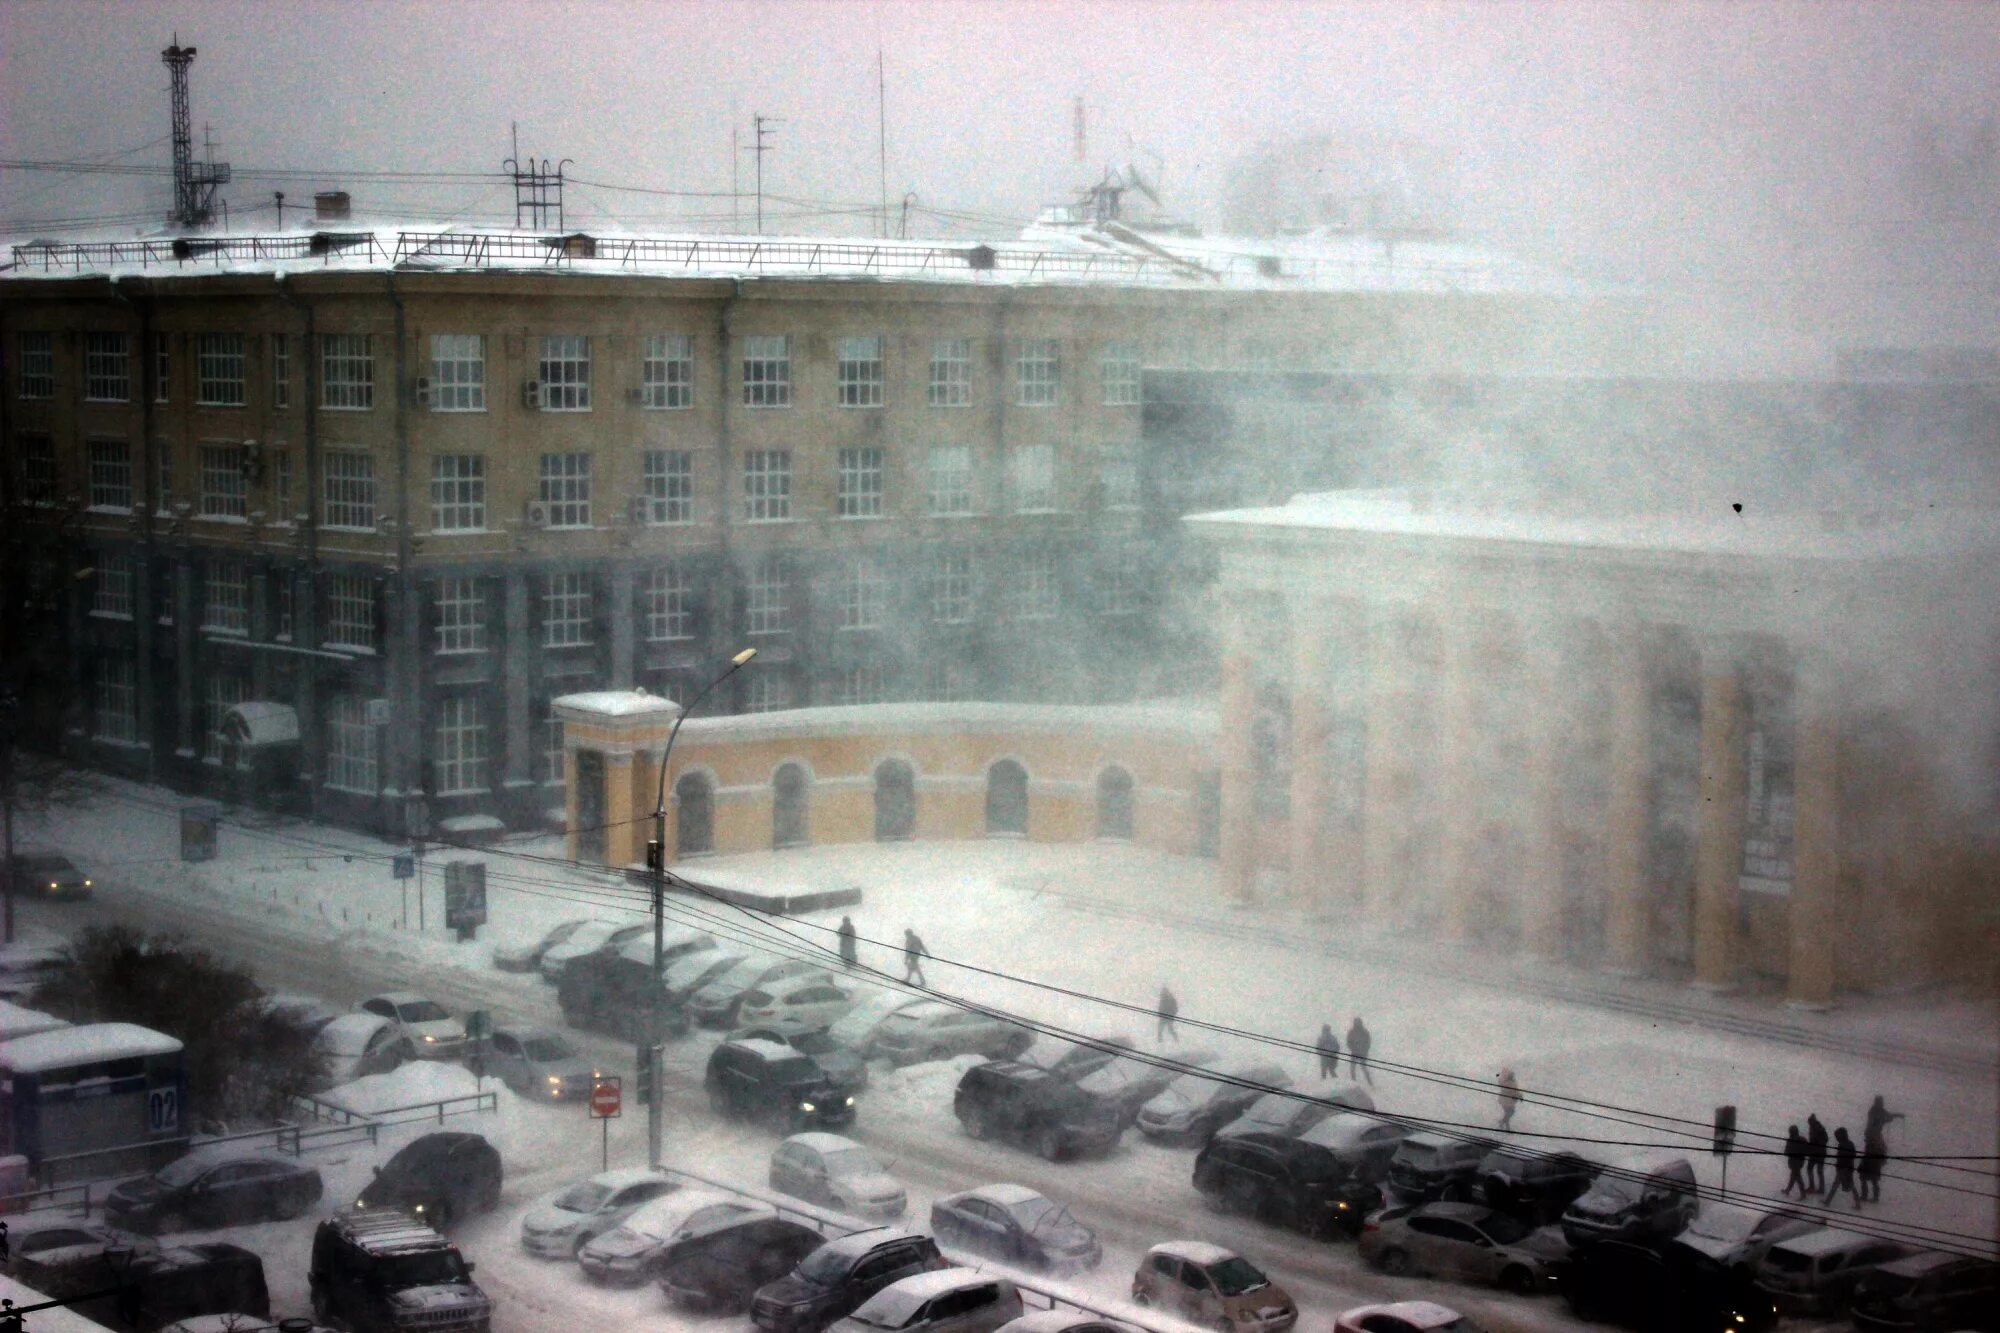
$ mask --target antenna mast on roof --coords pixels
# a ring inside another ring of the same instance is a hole
[[[503,167],[512,176],[516,205],[516,228],[526,226],[535,230],[546,230],[552,213],[557,231],[567,229],[564,206],[564,168],[573,161],[567,158],[553,164],[545,157],[538,162],[531,157],[524,162],[519,158],[517,126],[510,125],[515,155],[503,161]]]
[[[753,112],[753,145],[751,150],[755,156],[756,172],[756,228],[759,235],[763,233],[762,207],[763,203],[763,158],[765,153],[770,150],[766,143],[766,136],[774,131],[767,128],[786,123],[780,119]]]
[[[169,69],[175,197],[173,221],[186,229],[204,228],[214,223],[216,188],[232,179],[230,165],[211,161],[199,164],[193,160],[188,71],[197,53],[196,48],[179,46],[176,32],[172,44],[162,52],[162,59]]]

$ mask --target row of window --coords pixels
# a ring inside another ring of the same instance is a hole
[[[420,400],[434,412],[483,412],[489,407],[486,338],[478,334],[432,334],[428,375],[420,386]],[[593,352],[589,335],[555,334],[541,336],[536,376],[527,404],[545,411],[575,412],[592,410]],[[687,334],[654,334],[641,339],[637,401],[643,408],[669,410],[694,407],[695,338]],[[335,410],[372,410],[375,387],[373,337],[366,334],[326,334],[320,336],[320,407]],[[248,403],[249,338],[243,333],[195,333],[196,403],[205,407],[242,407]],[[751,335],[743,338],[741,403],[750,408],[786,408],[794,403],[794,349],[791,335]],[[883,408],[887,375],[886,338],[874,334],[836,339],[835,402],[843,408]],[[84,396],[88,402],[129,402],[134,395],[132,335],[120,332],[85,333]],[[1062,365],[1059,339],[1027,338],[1013,343],[1014,403],[1026,407],[1057,406],[1061,399]],[[930,349],[925,400],[930,407],[968,407],[974,402],[973,343],[970,338],[933,338]],[[1140,354],[1136,342],[1103,343],[1097,361],[1103,404],[1134,407],[1140,400]],[[18,334],[19,397],[51,400],[56,394],[54,335],[43,330]],[[292,366],[290,336],[272,333],[269,337],[272,407],[289,408]],[[168,335],[154,336],[155,401],[168,402],[171,383]]]

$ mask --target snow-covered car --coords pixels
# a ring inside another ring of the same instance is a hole
[[[877,1222],[891,1222],[903,1216],[907,1209],[907,1192],[881,1165],[866,1148],[843,1136],[824,1132],[806,1132],[786,1138],[772,1154],[769,1170],[770,1188],[820,1206]]]
[[[839,1044],[856,1053],[865,1060],[874,1054],[875,1042],[881,1028],[891,1017],[918,1004],[929,1002],[925,996],[886,989],[862,991],[847,1012],[830,1026],[829,1033]]]
[[[827,973],[815,963],[797,959],[777,959],[767,955],[752,955],[714,978],[692,993],[687,1007],[696,1022],[706,1027],[723,1028],[735,1026],[740,1003],[746,995],[778,982],[801,976],[814,975],[831,980]]]
[[[1022,1301],[1011,1281],[960,1267],[908,1276],[882,1289],[844,1318],[831,1325],[832,1333],[991,1333],[1022,1314]]]
[[[530,1099],[553,1101],[587,1101],[599,1072],[592,1061],[578,1053],[564,1036],[546,1029],[526,1027],[496,1028],[484,1044],[484,1072],[500,1079],[515,1092]]]
[[[1172,1082],[1179,1072],[1191,1066],[1206,1066],[1216,1055],[1212,1049],[1190,1048],[1174,1053],[1170,1060],[1154,1061],[1121,1054],[1074,1081],[1079,1091],[1115,1111],[1122,1125],[1132,1125],[1143,1107]]]
[[[70,963],[67,948],[59,945],[47,945],[15,942],[0,947],[0,998],[13,1002],[27,1002],[36,990],[59,974]]]
[[[569,1258],[598,1235],[616,1228],[639,1208],[678,1189],[678,1183],[661,1172],[643,1167],[603,1172],[544,1195],[529,1208],[522,1221],[521,1240],[525,1250],[544,1257]]]
[[[1819,1223],[1788,1209],[1750,1208],[1734,1204],[1712,1202],[1704,1206],[1688,1226],[1666,1247],[1666,1253],[1687,1266],[1714,1265],[1721,1269],[1746,1273],[1753,1271],[1774,1244],[1819,1228]]]
[[[1481,1333],[1480,1326],[1450,1308],[1429,1301],[1413,1300],[1351,1308],[1338,1315],[1333,1326],[1333,1333]]]
[[[535,972],[548,950],[567,941],[577,930],[588,922],[589,918],[576,918],[559,923],[531,942],[495,946],[492,957],[495,969],[508,972]]]
[[[979,1255],[1027,1270],[1067,1277],[1094,1269],[1102,1260],[1102,1247],[1092,1232],[1073,1217],[1068,1208],[1027,1187],[1003,1183],[983,1186],[937,1199],[931,1209],[931,1231],[942,1246]]]
[[[666,994],[675,1001],[683,1003],[702,986],[741,962],[749,953],[744,949],[727,946],[720,946],[714,949],[685,954],[669,962],[662,976],[662,987]]]
[[[650,932],[650,923],[642,921],[622,923],[591,919],[579,925],[564,940],[545,949],[538,964],[539,973],[543,980],[551,984],[558,984],[571,961],[598,952],[614,952],[641,934]]]
[[[403,1045],[400,1031],[394,1022],[374,1013],[346,1013],[330,1021],[313,1039],[312,1049],[320,1059],[326,1085],[330,1086],[395,1069],[403,1062]]]
[[[1090,1036],[1080,1040],[1043,1035],[1034,1037],[1031,1043],[1010,1058],[1046,1071],[1053,1077],[1069,1081],[1075,1081],[1110,1064],[1120,1051],[1132,1049],[1136,1044],[1124,1036]]]
[[[707,1229],[751,1215],[776,1215],[772,1206],[709,1189],[686,1187],[672,1192],[636,1209],[618,1226],[600,1234],[577,1250],[577,1258],[584,1272],[594,1280],[615,1285],[635,1285],[650,1279],[653,1259],[665,1245],[704,1233]]]
[[[787,1035],[826,1029],[852,1005],[852,992],[835,984],[829,974],[808,974],[776,980],[745,993],[739,1002],[736,1020],[743,1025],[773,1028]]]
[[[976,1054],[994,1058],[1012,1057],[1025,1049],[1033,1039],[1032,1031],[992,1016],[940,1000],[926,998],[891,1015],[879,1025],[871,1050],[873,1055],[899,1066],[941,1060],[962,1054]]]
[[[855,1052],[841,1045],[827,1029],[789,1034],[770,1027],[750,1026],[731,1032],[729,1040],[764,1040],[786,1045],[812,1058],[832,1083],[847,1093],[858,1092],[868,1087],[868,1063]]]
[[[1421,1273],[1494,1285],[1521,1295],[1539,1291],[1553,1281],[1557,1265],[1566,1257],[1569,1248],[1554,1228],[1536,1229],[1506,1213],[1478,1204],[1458,1202],[1436,1202],[1413,1206],[1392,1207],[1367,1219],[1357,1242],[1360,1258],[1389,1274]]]
[[[285,993],[267,996],[264,1002],[265,1011],[274,1017],[300,1030],[309,1038],[314,1037],[343,1012],[315,996]]]
[[[1076,1310],[1048,1309],[1028,1312],[1002,1326],[998,1333],[1143,1333],[1136,1325]]]
[[[1194,1072],[1182,1073],[1141,1107],[1135,1122],[1141,1134],[1155,1141],[1178,1144],[1200,1144],[1222,1126],[1238,1116],[1267,1089],[1290,1087],[1291,1079],[1282,1066],[1272,1061],[1250,1058],[1217,1063],[1212,1073]]]
[[[1156,1308],[1204,1328],[1227,1329],[1235,1333],[1284,1333],[1297,1323],[1297,1308],[1291,1296],[1246,1259],[1222,1247],[1202,1242],[1178,1241],[1154,1245],[1141,1260],[1132,1282],[1132,1299],[1137,1305]]]
[[[110,1274],[106,1252],[147,1250],[155,1244],[149,1238],[96,1221],[69,1219],[41,1221],[18,1217],[12,1222],[8,1251],[0,1260],[0,1272],[40,1292],[59,1294],[69,1290],[85,1291],[108,1285]]]
[[[1346,1085],[1327,1093],[1309,1095],[1290,1092],[1268,1092],[1259,1097],[1237,1118],[1224,1124],[1215,1134],[1225,1137],[1254,1133],[1293,1135],[1301,1133],[1343,1108],[1366,1111],[1374,1110],[1372,1098],[1358,1086]]]
[[[466,1051],[468,1037],[464,1024],[435,1001],[415,992],[393,992],[364,999],[356,1008],[360,1012],[383,1017],[396,1025],[404,1060],[448,1060],[460,1058]]]
[[[278,1154],[254,1152],[226,1146],[194,1150],[151,1175],[121,1181],[106,1195],[103,1204],[106,1221],[118,1228],[155,1234],[295,1218],[322,1197],[323,1184],[317,1167]]]

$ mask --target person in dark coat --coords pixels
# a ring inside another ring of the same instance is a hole
[[[1857,1212],[1861,1206],[1861,1199],[1856,1184],[1855,1176],[1858,1154],[1856,1147],[1845,1126],[1834,1130],[1834,1155],[1835,1179],[1823,1198],[1822,1203],[1830,1203],[1843,1188],[1852,1196]]]
[[[1163,1041],[1169,1038],[1178,1040],[1175,1022],[1178,1012],[1178,1003],[1177,998],[1168,986],[1162,985],[1157,1005],[1158,1022],[1156,1040]]]
[[[1867,1113],[1864,1129],[1864,1143],[1872,1141],[1881,1142],[1886,1152],[1885,1130],[1888,1124],[1906,1117],[1901,1113],[1890,1112],[1886,1108],[1883,1096],[1878,1094],[1874,1099]]]
[[[1501,1107],[1500,1127],[1503,1131],[1511,1129],[1511,1122],[1522,1099],[1522,1094],[1516,1076],[1510,1066],[1499,1071],[1497,1096]]]
[[[1810,1189],[1816,1193],[1826,1189],[1825,1170],[1828,1153],[1828,1137],[1826,1129],[1815,1113],[1808,1116],[1807,1133],[1807,1182]]]
[[[1340,1044],[1329,1023],[1323,1025],[1316,1044],[1319,1055],[1321,1077],[1325,1079],[1337,1078],[1340,1058]]]
[[[1800,1198],[1806,1197],[1807,1187],[1804,1175],[1808,1153],[1807,1141],[1796,1125],[1789,1126],[1784,1151],[1784,1155],[1788,1170],[1788,1179],[1782,1193],[1788,1197],[1796,1187]]]
[[[1356,1078],[1365,1077],[1369,1085],[1373,1085],[1372,1073],[1369,1069],[1368,1057],[1373,1038],[1358,1014],[1350,1026],[1346,1038],[1353,1073]]]
[[[1880,1181],[1887,1156],[1886,1147],[1879,1137],[1865,1142],[1859,1160],[1858,1168],[1859,1188],[1859,1202],[1880,1202]]]
[[[921,964],[922,959],[928,956],[928,952],[921,938],[912,929],[906,929],[904,948],[905,964],[904,982],[923,986],[927,985]]]
[[[840,957],[844,966],[851,969],[858,965],[857,931],[849,916],[844,915],[837,931]]]

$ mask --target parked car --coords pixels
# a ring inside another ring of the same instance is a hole
[[[1022,1301],[1012,1281],[967,1269],[952,1268],[904,1277],[881,1290],[832,1327],[840,1333],[992,1333],[1022,1313]]]
[[[1477,1203],[1435,1202],[1418,1205],[1393,1206],[1367,1220],[1358,1239],[1358,1251],[1363,1260],[1392,1275],[1420,1273],[1497,1286],[1519,1294],[1531,1294],[1547,1287],[1569,1248],[1554,1232],[1532,1228],[1512,1216]]]
[[[886,989],[863,989],[847,1012],[830,1027],[829,1035],[844,1048],[852,1050],[866,1060],[875,1054],[874,1045],[881,1026],[896,1014],[918,1005],[936,1003],[925,996]]]
[[[1141,1108],[1152,1100],[1188,1066],[1199,1066],[1214,1058],[1213,1050],[1191,1048],[1184,1052],[1175,1052],[1171,1062],[1116,1055],[1100,1067],[1074,1080],[1079,1090],[1112,1108],[1123,1126],[1131,1126],[1136,1120]]]
[[[687,953],[670,961],[662,975],[663,988],[672,1000],[683,1007],[692,993],[747,957],[747,952],[739,948],[719,945],[715,948]]]
[[[1488,1140],[1428,1131],[1409,1134],[1398,1147],[1388,1165],[1387,1191],[1395,1201],[1412,1204],[1434,1201],[1469,1201],[1477,1189],[1476,1173],[1494,1145]]]
[[[1912,1254],[1912,1247],[1862,1234],[1822,1227],[1771,1245],[1756,1270],[1756,1288],[1768,1297],[1780,1315],[1838,1314],[1845,1311],[1862,1279],[1879,1267]]]
[[[404,1060],[456,1060],[466,1053],[468,1038],[462,1022],[433,1000],[414,992],[394,992],[365,999],[357,1007],[358,1011],[382,1017],[397,1025]]]
[[[67,856],[51,851],[24,851],[15,853],[9,862],[15,894],[22,899],[74,900],[89,899],[94,883]]]
[[[485,1073],[498,1078],[516,1093],[532,1099],[551,1101],[587,1101],[599,1075],[594,1063],[577,1052],[564,1037],[547,1029],[523,1027],[494,1028],[481,1055]]]
[[[521,1240],[525,1250],[544,1257],[572,1258],[585,1243],[623,1223],[634,1210],[677,1189],[679,1182],[659,1171],[647,1168],[629,1168],[600,1173],[543,1196],[531,1206],[522,1219]]]
[[[1154,1141],[1172,1144],[1199,1144],[1205,1142],[1218,1128],[1239,1116],[1268,1089],[1289,1088],[1292,1079],[1282,1066],[1274,1062],[1254,1059],[1240,1059],[1217,1063],[1212,1074],[1200,1072],[1182,1073],[1141,1107],[1134,1123],[1140,1132]]]
[[[145,1250],[134,1255],[114,1285],[130,1285],[134,1291],[127,1306],[111,1288],[72,1299],[71,1310],[85,1318],[114,1329],[149,1331],[180,1319],[229,1310],[269,1315],[270,1306],[263,1264],[258,1255],[238,1245],[219,1241]]]
[[[858,1093],[868,1086],[867,1062],[851,1049],[843,1046],[826,1030],[787,1034],[774,1028],[753,1026],[739,1029],[730,1035],[733,1040],[765,1040],[787,1045],[813,1059],[833,1084],[849,1093]]]
[[[831,1239],[810,1253],[789,1273],[758,1290],[749,1306],[752,1322],[766,1333],[817,1333],[891,1283],[912,1274],[949,1268],[931,1237],[881,1227]]]
[[[1002,1326],[999,1333],[1144,1333],[1138,1326],[1126,1322],[1080,1311],[1053,1308],[1030,1311]]]
[[[545,949],[538,965],[539,974],[546,983],[559,984],[565,971],[573,961],[601,952],[614,953],[632,940],[643,934],[650,936],[651,926],[650,921],[618,922],[590,920],[578,926],[562,941]]]
[[[876,1222],[889,1222],[901,1218],[907,1210],[907,1194],[903,1186],[893,1179],[866,1148],[837,1134],[809,1132],[790,1136],[775,1149],[770,1160],[768,1182],[772,1189],[826,1208]]]
[[[770,1215],[746,1215],[722,1222],[702,1234],[676,1241],[661,1249],[653,1264],[657,1282],[668,1299],[683,1307],[715,1313],[736,1314],[747,1310],[754,1295],[762,1287],[781,1278],[827,1240],[819,1231],[792,1220]]]
[[[11,1225],[8,1252],[0,1260],[0,1272],[24,1285],[53,1297],[94,1289],[111,1283],[111,1270],[106,1251],[143,1251],[154,1247],[153,1240],[97,1221],[68,1219],[40,1221],[17,1216]]]
[[[1752,1274],[1772,1244],[1818,1228],[1819,1223],[1788,1209],[1755,1209],[1727,1203],[1711,1203],[1667,1246],[1667,1256],[1695,1274],[1710,1266],[1725,1270]]]
[[[1576,1247],[1559,1269],[1557,1287],[1574,1313],[1588,1321],[1609,1323],[1644,1333],[1686,1333],[1690,1330],[1726,1328],[1751,1333],[1769,1327],[1767,1302],[1761,1318],[1757,1309],[1735,1309],[1715,1303],[1713,1294],[1688,1285],[1658,1250],[1622,1241],[1593,1241]]]
[[[1249,1261],[1222,1247],[1200,1242],[1178,1241],[1153,1246],[1141,1260],[1132,1284],[1132,1300],[1138,1305],[1156,1308],[1204,1328],[1233,1330],[1237,1333],[1282,1333],[1297,1323],[1297,1308],[1291,1297]]]
[[[1010,1058],[1025,1051],[1034,1039],[1030,1030],[975,1010],[928,998],[897,1010],[878,1025],[871,1053],[897,1066],[945,1059],[962,1054],[975,1054],[995,1058]]]
[[[344,1210],[319,1225],[315,1232],[308,1276],[314,1322],[358,1333],[488,1333],[493,1303],[471,1278],[472,1268],[448,1240],[422,1223],[385,1211]]]
[[[571,960],[557,984],[558,1003],[566,1024],[581,1030],[601,1032],[624,1041],[648,1044],[654,1039],[653,1024],[658,1021],[660,1039],[683,1037],[693,1028],[685,1007],[667,995],[650,963],[650,940],[644,942],[648,957],[635,957],[636,942],[623,950],[599,951]]]
[[[1516,1145],[1501,1145],[1489,1152],[1476,1169],[1476,1199],[1538,1226],[1558,1221],[1571,1203],[1588,1190],[1600,1167],[1571,1152],[1541,1152]]]
[[[113,1227],[156,1234],[295,1218],[320,1199],[324,1189],[318,1169],[289,1157],[227,1148],[192,1151],[151,1175],[120,1182],[104,1199],[106,1219]]]
[[[1866,1333],[1909,1330],[1913,1333],[1942,1333],[1955,1329],[2000,1330],[2000,1266],[1992,1261],[1926,1250],[1882,1265],[1864,1276],[1852,1295],[1852,1317],[1856,1328]]]
[[[805,976],[813,976],[831,981],[830,976],[818,964],[798,959],[774,959],[765,955],[752,955],[716,976],[692,993],[688,1002],[689,1011],[695,1022],[707,1028],[728,1028],[738,1025],[738,1012],[745,996],[784,981]]]
[[[1387,1180],[1389,1164],[1411,1130],[1404,1123],[1353,1111],[1340,1111],[1296,1135],[1300,1143],[1322,1148],[1362,1180],[1379,1185]]]
[[[378,1015],[358,1012],[342,1015],[328,1023],[313,1039],[313,1049],[321,1061],[324,1086],[333,1086],[366,1076],[391,1071],[402,1064],[404,1047],[400,1031],[394,1022]]]
[[[711,1053],[704,1080],[712,1111],[729,1118],[761,1120],[782,1124],[792,1131],[807,1127],[841,1128],[854,1120],[854,1097],[834,1086],[814,1061],[786,1045],[771,1042],[726,1040]]]
[[[495,946],[492,957],[495,968],[507,972],[536,972],[548,950],[565,942],[587,922],[589,918],[575,918],[557,924],[529,943]]]
[[[1606,1239],[1637,1243],[1664,1242],[1680,1232],[1694,1217],[1699,1208],[1693,1169],[1684,1157],[1640,1154],[1606,1168],[1560,1217],[1563,1233],[1573,1246]]]
[[[1256,1133],[1292,1135],[1300,1134],[1343,1108],[1370,1111],[1374,1109],[1372,1098],[1361,1088],[1348,1086],[1336,1088],[1332,1093],[1307,1095],[1290,1092],[1270,1092],[1256,1098],[1242,1114],[1216,1131],[1217,1137]]]
[[[1480,1333],[1479,1326],[1450,1308],[1428,1301],[1417,1300],[1371,1305],[1350,1309],[1337,1315],[1332,1333]]]
[[[342,1016],[343,1012],[316,997],[302,994],[274,994],[266,997],[263,1003],[266,1012],[275,1018],[299,1030],[309,1039],[314,1038],[332,1022]]]
[[[60,945],[45,945],[16,942],[0,946],[0,999],[18,1003],[29,1003],[38,989],[63,971],[70,964],[67,948]]]
[[[1075,1081],[1109,1064],[1121,1051],[1133,1049],[1136,1044],[1127,1037],[1114,1035],[1087,1037],[1083,1039],[1062,1038],[1043,1034],[1034,1037],[1018,1054],[1008,1057],[1028,1065],[1042,1069],[1058,1078]]]
[[[407,1144],[378,1169],[357,1202],[358,1207],[394,1208],[411,1213],[439,1230],[466,1216],[496,1208],[501,1193],[503,1170],[498,1152],[479,1134],[459,1131],[441,1131],[424,1135]]]
[[[1093,1270],[1102,1260],[1102,1247],[1092,1232],[1073,1217],[1069,1209],[1026,1187],[1013,1184],[993,1184],[959,1192],[933,1201],[930,1217],[932,1232],[940,1244],[1027,1270],[1062,1277]]]
[[[788,1035],[824,1029],[838,1019],[852,1003],[852,991],[837,985],[829,975],[808,973],[767,983],[745,993],[739,1001],[736,1020],[743,1025],[774,1028]]]
[[[1253,1134],[1212,1138],[1197,1155],[1193,1171],[1193,1186],[1218,1210],[1248,1214],[1314,1237],[1329,1237],[1337,1233],[1356,1234],[1367,1215],[1378,1209],[1383,1198],[1378,1183],[1358,1176],[1350,1164],[1323,1148],[1285,1135]]]
[[[961,1077],[954,1096],[954,1111],[966,1136],[976,1139],[995,1138],[1025,1146],[1053,1162],[1074,1156],[1104,1154],[1116,1146],[1123,1128],[1116,1106],[1093,1099],[1070,1082],[1037,1067],[1005,1060],[971,1066]]]
[[[616,1227],[598,1235],[577,1249],[577,1258],[584,1272],[593,1280],[616,1285],[634,1285],[652,1279],[652,1262],[664,1246],[705,1233],[714,1227],[748,1216],[776,1216],[770,1205],[707,1188],[684,1187],[660,1196],[634,1210]]]

